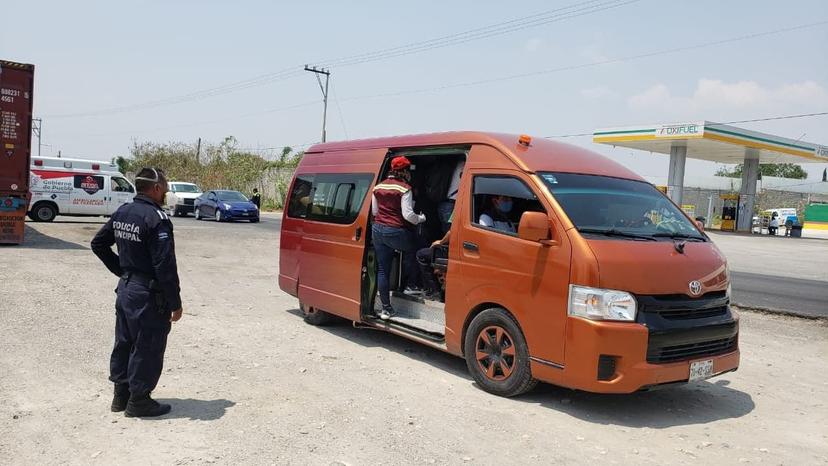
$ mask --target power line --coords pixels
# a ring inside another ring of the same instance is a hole
[[[498,82],[561,72],[652,57],[662,55],[732,43],[805,29],[828,24],[828,20],[823,20],[818,22],[802,24],[784,28],[750,34],[692,45],[660,50],[646,53],[585,63],[550,69],[499,77],[490,79],[458,83],[435,87],[379,94],[350,97],[337,99],[337,102],[355,101],[390,97],[394,97],[440,91],[456,88],[468,87],[488,84]],[[197,126],[235,120],[270,113],[317,105],[317,101],[304,103],[257,112],[250,113],[228,118],[137,131],[139,133],[159,131],[163,130]],[[585,136],[592,136],[592,132],[584,133],[547,136],[551,138],[559,138]],[[119,133],[109,133],[89,135],[90,136],[102,136],[116,134],[135,134],[136,131],[127,131]],[[744,123],[750,121],[736,121],[730,123]]]
[[[803,24],[791,27],[756,33],[720,40],[701,43],[693,45],[660,50],[646,53],[602,60],[555,68],[480,80],[457,83],[434,87],[403,91],[354,97],[342,99],[342,101],[360,100],[417,94],[489,84],[530,77],[569,71],[603,65],[637,60],[656,56],[676,53],[716,46],[799,30],[813,27],[828,24],[828,19],[819,22]]]
[[[412,43],[396,47],[330,60],[319,61],[324,67],[339,66],[351,66],[378,61],[455,45],[505,34],[529,28],[600,12],[637,2],[641,0],[617,0],[605,1],[591,0],[488,26],[429,40]],[[301,64],[273,73],[265,74],[220,86],[162,99],[92,111],[65,114],[49,115],[48,118],[59,118],[101,116],[148,109],[194,101],[238,91],[292,78],[302,74]]]
[[[596,13],[635,3],[641,0],[614,0],[596,4],[595,0],[557,9],[541,14],[543,17],[525,21],[538,15],[534,15],[507,22],[510,23],[520,23],[502,27],[495,27],[489,30],[477,32],[472,34],[460,33],[445,38],[407,46],[402,50],[392,50],[370,54],[364,58],[358,58],[333,62],[325,66],[350,66],[374,61],[387,59],[460,44],[491,37],[574,18]]]
[[[347,127],[346,126],[344,117],[335,88],[332,84],[331,88],[333,98],[338,110],[338,112],[345,137],[346,139],[350,139],[348,135]]]

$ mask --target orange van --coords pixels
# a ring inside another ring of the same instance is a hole
[[[465,358],[471,375],[484,390],[511,397],[531,389],[537,381],[593,392],[625,393],[708,378],[738,369],[738,316],[730,309],[729,274],[725,257],[699,227],[659,190],[628,169],[592,151],[548,140],[512,135],[471,132],[454,132],[318,144],[306,151],[290,186],[281,228],[279,288],[298,298],[306,322],[320,326],[334,316],[393,333]],[[396,258],[391,279],[392,303],[398,314],[386,321],[377,317],[376,263],[371,242],[371,190],[387,174],[391,157],[403,155],[411,159],[415,209],[428,219],[416,231],[423,248],[442,236],[437,209],[441,200],[434,183],[463,161],[447,248],[430,263],[442,289],[439,298],[405,294],[400,288],[400,255]],[[493,211],[494,198],[508,199],[512,209]]]

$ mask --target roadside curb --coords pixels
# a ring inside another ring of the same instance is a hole
[[[763,307],[760,307],[748,305],[744,305],[737,303],[732,303],[732,306],[736,307],[740,311],[747,311],[771,315],[793,317],[808,320],[813,320],[825,322],[828,322],[828,316],[822,316],[798,313],[794,311]]]

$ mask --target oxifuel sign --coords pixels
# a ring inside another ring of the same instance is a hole
[[[697,123],[676,124],[668,125],[662,125],[656,128],[655,137],[660,138],[675,138],[698,137],[703,136],[704,130],[704,122],[699,122]]]

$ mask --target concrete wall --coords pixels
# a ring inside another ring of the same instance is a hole
[[[823,202],[828,204],[828,194],[813,194],[765,189],[757,192],[757,211],[774,208],[797,208],[798,218],[802,219],[805,206],[809,203]],[[695,211],[697,216],[699,215],[710,218],[720,215],[723,203],[719,196],[720,194],[733,193],[735,191],[725,190],[685,187],[683,194],[683,205],[696,205]],[[711,195],[713,199],[713,216],[708,212],[708,200]]]

